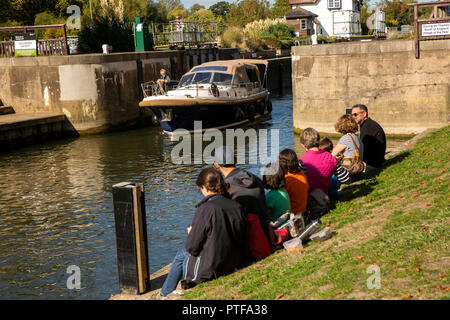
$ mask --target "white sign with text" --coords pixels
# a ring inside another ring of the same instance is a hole
[[[423,37],[428,36],[441,36],[450,35],[450,22],[448,23],[440,23],[426,24],[422,24],[422,30],[421,34]]]

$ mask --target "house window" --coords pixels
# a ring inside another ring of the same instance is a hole
[[[306,30],[307,28],[307,19],[301,19],[300,24],[301,22],[301,30]]]
[[[341,7],[341,0],[328,0],[328,8],[331,9],[340,9]]]

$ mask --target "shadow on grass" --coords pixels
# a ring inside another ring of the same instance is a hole
[[[410,155],[410,151],[405,151],[385,161],[385,162],[381,168],[368,172],[363,175],[361,180],[358,180],[349,185],[339,192],[339,199],[332,202],[332,209],[334,208],[337,201],[349,201],[356,198],[360,197],[365,196],[372,192],[374,188],[378,183],[375,178],[385,169],[390,166],[401,162]]]

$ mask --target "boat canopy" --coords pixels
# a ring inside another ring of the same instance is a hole
[[[207,62],[197,66],[193,67],[190,71],[185,74],[180,82],[180,86],[186,85],[184,80],[188,80],[189,84],[191,82],[191,78],[194,77],[192,81],[200,83],[215,82],[220,82],[220,75],[221,73],[224,82],[227,74],[234,76],[234,83],[244,83],[257,82],[262,83],[261,78],[261,71],[265,73],[268,61],[255,59],[237,59],[235,60],[227,60]],[[201,75],[193,76],[197,73],[208,73],[208,74],[215,73],[214,78],[219,78],[218,81],[210,78],[205,74],[205,76],[209,78],[203,81]],[[260,66],[265,66],[264,71],[260,70]]]

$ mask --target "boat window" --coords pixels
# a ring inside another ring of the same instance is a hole
[[[211,72],[201,72],[199,73],[195,73],[195,75],[192,81],[192,83],[210,83],[211,78],[212,74]]]
[[[213,82],[217,84],[225,85],[229,85],[231,84],[232,76],[231,74],[219,73],[215,73],[213,78]]]
[[[186,86],[190,84],[192,79],[194,75],[195,74],[190,74],[183,76],[180,80],[178,86],[178,87],[182,87]]]
[[[258,76],[256,70],[257,69],[252,69],[248,68],[246,69],[249,80],[254,83],[255,82],[259,82]]]
[[[203,71],[227,71],[228,66],[208,66],[204,67],[196,67],[196,68],[192,70],[192,72]]]
[[[244,83],[243,78],[243,74],[239,72],[238,71],[235,75],[233,82],[233,84],[237,85],[238,84]]]

